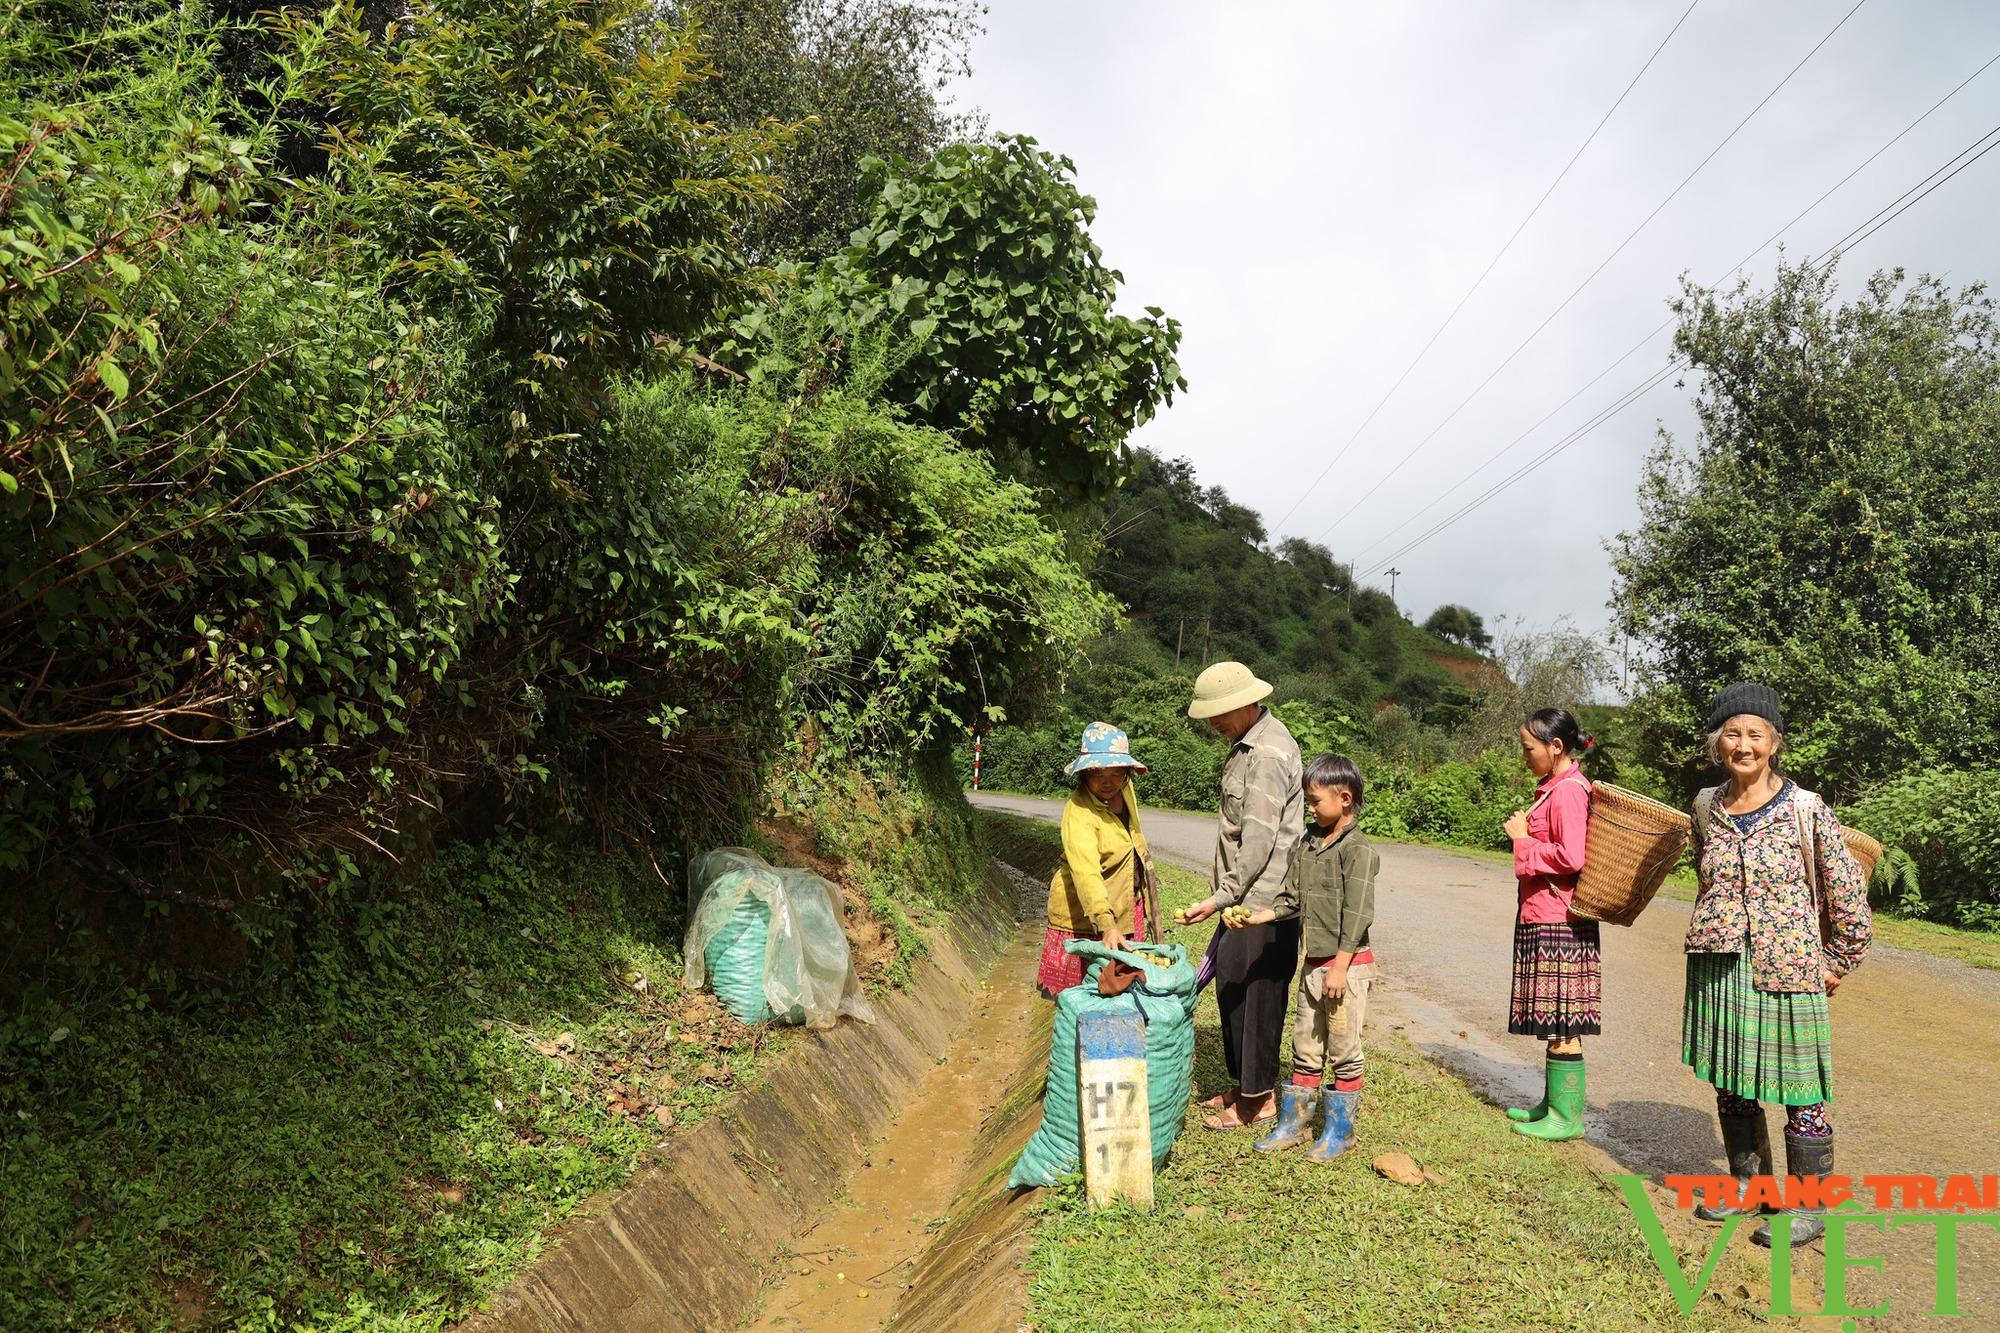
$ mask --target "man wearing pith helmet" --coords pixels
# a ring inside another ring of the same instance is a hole
[[[1227,661],[1208,666],[1197,679],[1187,716],[1202,721],[1232,745],[1222,774],[1219,822],[1210,896],[1182,913],[1183,922],[1197,923],[1226,908],[1241,906],[1253,912],[1273,906],[1304,825],[1301,754],[1288,729],[1261,703],[1273,689],[1241,663]],[[1216,1112],[1204,1123],[1216,1130],[1239,1128],[1275,1115],[1274,1098],[1289,995],[1297,960],[1300,924],[1296,918],[1230,930],[1219,925],[1210,949],[1221,1017],[1225,1060],[1234,1088],[1209,1099]]]

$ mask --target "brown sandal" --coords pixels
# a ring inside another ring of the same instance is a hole
[[[1277,1116],[1276,1097],[1268,1092],[1258,1099],[1249,1099],[1238,1095],[1221,1113],[1206,1118],[1203,1122],[1205,1128],[1218,1131],[1249,1128]],[[1261,1109],[1247,1121],[1241,1117],[1241,1108],[1245,1100],[1255,1100],[1261,1102]]]
[[[1229,1089],[1206,1098],[1200,1104],[1203,1108],[1215,1109],[1219,1110],[1230,1105],[1240,1094],[1240,1089]]]

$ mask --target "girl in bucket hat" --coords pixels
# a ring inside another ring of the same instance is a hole
[[[1075,783],[1061,820],[1063,856],[1050,884],[1047,908],[1048,924],[1036,979],[1042,996],[1050,998],[1082,981],[1085,962],[1062,947],[1069,939],[1096,939],[1113,948],[1122,948],[1128,937],[1143,937],[1149,923],[1145,893],[1150,883],[1149,853],[1141,828],[1133,776],[1148,771],[1132,754],[1127,733],[1104,722],[1091,722],[1083,731],[1078,752],[1064,772]]]

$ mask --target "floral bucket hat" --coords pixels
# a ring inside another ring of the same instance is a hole
[[[1145,765],[1132,756],[1129,738],[1123,730],[1104,722],[1092,722],[1083,730],[1078,753],[1065,770],[1065,777],[1075,777],[1080,771],[1099,768],[1128,768],[1142,775],[1148,771]]]

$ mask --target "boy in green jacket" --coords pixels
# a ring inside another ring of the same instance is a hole
[[[1310,1123],[1321,1098],[1322,1082],[1330,1074],[1333,1086],[1325,1094],[1326,1115],[1323,1130],[1307,1155],[1315,1161],[1331,1161],[1351,1147],[1364,1066],[1362,1036],[1374,959],[1370,943],[1378,854],[1356,823],[1366,788],[1358,767],[1345,756],[1323,754],[1313,759],[1304,772],[1304,801],[1313,819],[1294,852],[1274,908],[1249,915],[1243,925],[1301,916],[1305,964],[1299,975],[1292,1045],[1294,1074],[1282,1088],[1277,1126],[1254,1147],[1267,1152],[1290,1147],[1311,1137]]]

